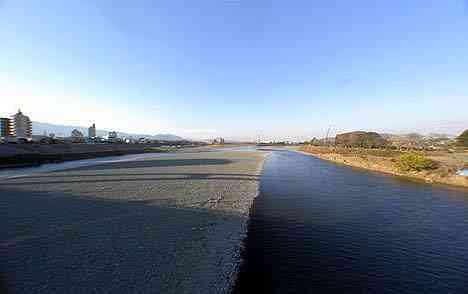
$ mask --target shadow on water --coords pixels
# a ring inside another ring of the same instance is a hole
[[[239,215],[222,213],[204,209],[174,207],[159,205],[157,201],[136,201],[103,199],[92,197],[82,197],[77,193],[46,191],[41,192],[19,189],[12,187],[0,187],[0,276],[3,280],[1,287],[7,288],[12,293],[91,293],[122,293],[145,292],[149,293],[200,292],[214,293],[225,292],[232,278],[231,274],[235,266],[233,251],[238,250],[239,236],[233,236],[245,223],[245,218]]]
[[[1,265],[0,266],[0,293],[6,294],[10,293],[8,287],[7,288],[6,278],[5,280]]]
[[[465,191],[405,181],[384,175],[373,174],[340,166],[305,155],[288,152],[274,152],[265,163],[258,196],[252,208],[248,228],[248,234],[244,243],[243,260],[234,293],[466,293],[468,286],[468,193]]]

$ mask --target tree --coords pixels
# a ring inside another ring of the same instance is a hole
[[[468,129],[461,134],[457,137],[457,143],[459,146],[468,147]]]
[[[79,138],[84,137],[83,133],[80,131],[76,129],[74,129],[71,133],[71,137],[74,137]]]
[[[73,143],[82,143],[86,140],[84,140],[84,136],[82,132],[76,129],[74,129],[71,133],[71,139]]]

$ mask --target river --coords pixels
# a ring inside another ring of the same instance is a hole
[[[260,193],[253,204],[240,272],[234,292],[239,293],[467,293],[468,287],[468,190],[427,184],[338,165],[309,156],[287,151],[274,151],[266,161],[260,185]]]

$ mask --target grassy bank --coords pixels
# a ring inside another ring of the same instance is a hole
[[[47,163],[56,163],[73,160],[87,159],[110,156],[117,156],[133,154],[152,153],[172,152],[177,148],[169,147],[144,147],[140,149],[116,150],[111,150],[88,152],[77,152],[55,153],[30,153],[16,154],[12,156],[0,157],[0,168],[11,168],[18,167],[35,166]]]
[[[456,175],[457,171],[467,166],[468,160],[468,152],[462,150],[450,153],[445,151],[433,151],[414,153],[415,157],[423,163],[421,169],[417,164],[408,168],[406,161],[409,153],[395,150],[368,149],[360,148],[325,147],[313,146],[305,146],[300,149],[301,152],[315,156],[319,158],[347,165],[391,174],[419,179],[432,183],[440,183],[468,187],[468,178]]]

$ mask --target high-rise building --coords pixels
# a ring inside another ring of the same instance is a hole
[[[32,123],[28,116],[24,115],[20,110],[17,111],[19,112],[14,115],[12,121],[13,119],[14,135],[18,138],[32,139]]]
[[[0,137],[7,138],[5,137],[10,137],[14,136],[14,132],[12,123],[11,119],[7,118],[0,118]]]
[[[95,138],[96,136],[96,128],[94,122],[93,125],[88,128],[88,137],[91,138]]]

